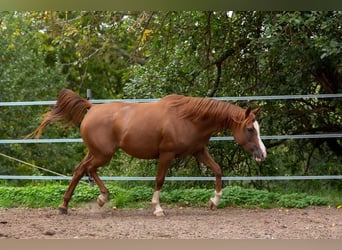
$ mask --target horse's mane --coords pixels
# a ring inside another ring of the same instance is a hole
[[[169,95],[162,99],[169,101],[169,106],[177,109],[177,113],[180,118],[186,118],[194,121],[207,120],[211,120],[217,123],[222,128],[230,128],[237,125],[242,123],[245,119],[245,110],[237,106],[230,103],[209,98],[192,97],[188,97],[180,95]]]

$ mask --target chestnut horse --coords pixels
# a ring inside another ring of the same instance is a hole
[[[64,88],[59,94],[57,102],[52,110],[48,112],[40,125],[32,134],[39,138],[45,127],[51,122],[57,120],[63,120],[76,126],[80,126],[80,132],[84,143],[88,149],[88,153],[75,169],[69,186],[63,197],[63,202],[59,207],[60,213],[67,214],[68,205],[75,188],[82,177],[87,174],[93,178],[97,184],[101,193],[97,199],[98,206],[103,206],[108,199],[109,192],[97,174],[97,169],[110,161],[116,150],[120,148],[134,157],[145,159],[159,159],[156,178],[155,189],[152,199],[155,216],[163,216],[164,212],[160,205],[159,200],[160,191],[163,185],[168,168],[174,158],[192,155],[200,162],[210,168],[214,172],[216,179],[215,196],[209,200],[210,208],[214,208],[218,205],[222,192],[221,170],[219,166],[211,157],[206,146],[212,134],[230,128],[236,141],[258,161],[264,160],[266,156],[266,149],[260,138],[259,127],[256,117],[259,108],[251,111],[251,108],[243,109],[230,103],[207,98],[187,97],[180,95],[169,95],[156,102],[150,103],[137,103],[117,102],[101,104],[93,104],[86,99],[79,96],[72,91]]]

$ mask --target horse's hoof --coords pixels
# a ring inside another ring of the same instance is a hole
[[[103,207],[103,206],[105,203],[102,199],[98,198],[97,199],[97,205],[98,203],[99,207]]]
[[[58,208],[60,214],[66,215],[67,213],[67,208],[60,206]]]
[[[154,214],[156,217],[161,217],[166,216],[165,212],[163,211],[155,211]]]
[[[216,206],[212,200],[209,200],[208,207],[210,210],[216,210],[217,208],[217,204]]]

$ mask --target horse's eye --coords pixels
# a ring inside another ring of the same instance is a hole
[[[247,131],[249,132],[253,132],[254,128],[252,127],[247,127]]]

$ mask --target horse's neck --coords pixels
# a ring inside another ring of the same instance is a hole
[[[204,98],[187,97],[175,95],[164,97],[163,100],[168,102],[169,107],[176,108],[179,117],[189,119],[202,129],[206,131],[213,131],[211,132],[220,131],[227,129],[233,130],[240,125],[244,117],[244,109],[230,103],[220,101]]]
[[[203,119],[196,121],[197,125],[197,126],[202,133],[202,134],[211,135],[214,133],[229,129],[233,132],[238,128],[241,126],[241,115],[233,115],[235,116],[230,116],[228,117],[224,120],[216,119],[213,117],[208,117],[207,119]]]
[[[232,131],[240,127],[245,115],[244,110],[244,109],[232,104],[228,104],[228,105],[225,111],[226,115],[225,117],[221,118],[221,120],[217,121],[217,124],[219,124],[219,130],[223,130],[228,129]]]
[[[229,117],[228,118],[223,129],[228,129],[233,131],[234,130],[241,126],[242,120],[243,122],[243,118],[242,114],[235,114],[237,115],[233,115]]]

